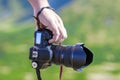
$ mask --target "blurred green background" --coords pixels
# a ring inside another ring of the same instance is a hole
[[[83,69],[83,72],[77,72],[69,68],[64,67],[63,78],[63,80],[120,80],[120,0],[74,0],[74,1],[62,9],[59,14],[63,20],[63,21],[68,33],[68,37],[63,43],[63,44],[68,45],[72,45],[79,42],[82,42],[94,52],[94,58],[93,63],[89,66]],[[37,80],[36,75],[34,69],[32,69],[31,64],[31,63],[28,58],[29,52],[29,47],[33,45],[33,34],[35,29],[34,25],[33,18],[23,21],[18,21],[17,23],[17,19],[24,15],[28,15],[26,14],[31,13],[33,12],[28,12],[22,7],[21,7],[17,1],[11,0],[12,4],[8,5],[11,6],[11,11],[7,10],[6,11],[4,15],[6,16],[0,16],[0,69],[0,80]],[[59,66],[53,65],[52,66],[48,68],[41,71],[43,79],[44,80],[59,80]],[[2,14],[3,9],[1,5],[0,6],[0,14]]]

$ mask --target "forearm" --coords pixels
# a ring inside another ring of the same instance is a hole
[[[48,0],[28,0],[32,7],[34,11],[34,15],[35,14],[43,7],[49,6]]]

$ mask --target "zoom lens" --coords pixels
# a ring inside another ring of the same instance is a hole
[[[84,44],[77,44],[73,46],[63,46],[53,45],[52,47],[53,55],[52,62],[55,64],[59,64],[57,65],[62,64],[68,67],[71,67],[76,70],[89,65],[92,61],[93,59],[93,54],[92,53],[88,48],[84,47]]]

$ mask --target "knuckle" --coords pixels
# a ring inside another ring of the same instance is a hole
[[[60,33],[56,31],[55,35],[58,37],[60,36]]]
[[[63,39],[66,39],[67,37],[67,35],[65,35],[64,34]]]

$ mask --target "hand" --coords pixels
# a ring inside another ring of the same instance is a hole
[[[63,21],[61,19],[53,10],[49,9],[47,9],[47,8],[43,10],[39,16],[39,19],[42,24],[48,27],[46,28],[50,30],[51,30],[53,34],[53,38],[49,40],[49,43],[62,43],[64,40],[65,39],[67,38],[67,33],[65,28],[63,24]],[[34,12],[34,16],[38,15],[37,14],[37,12]]]

